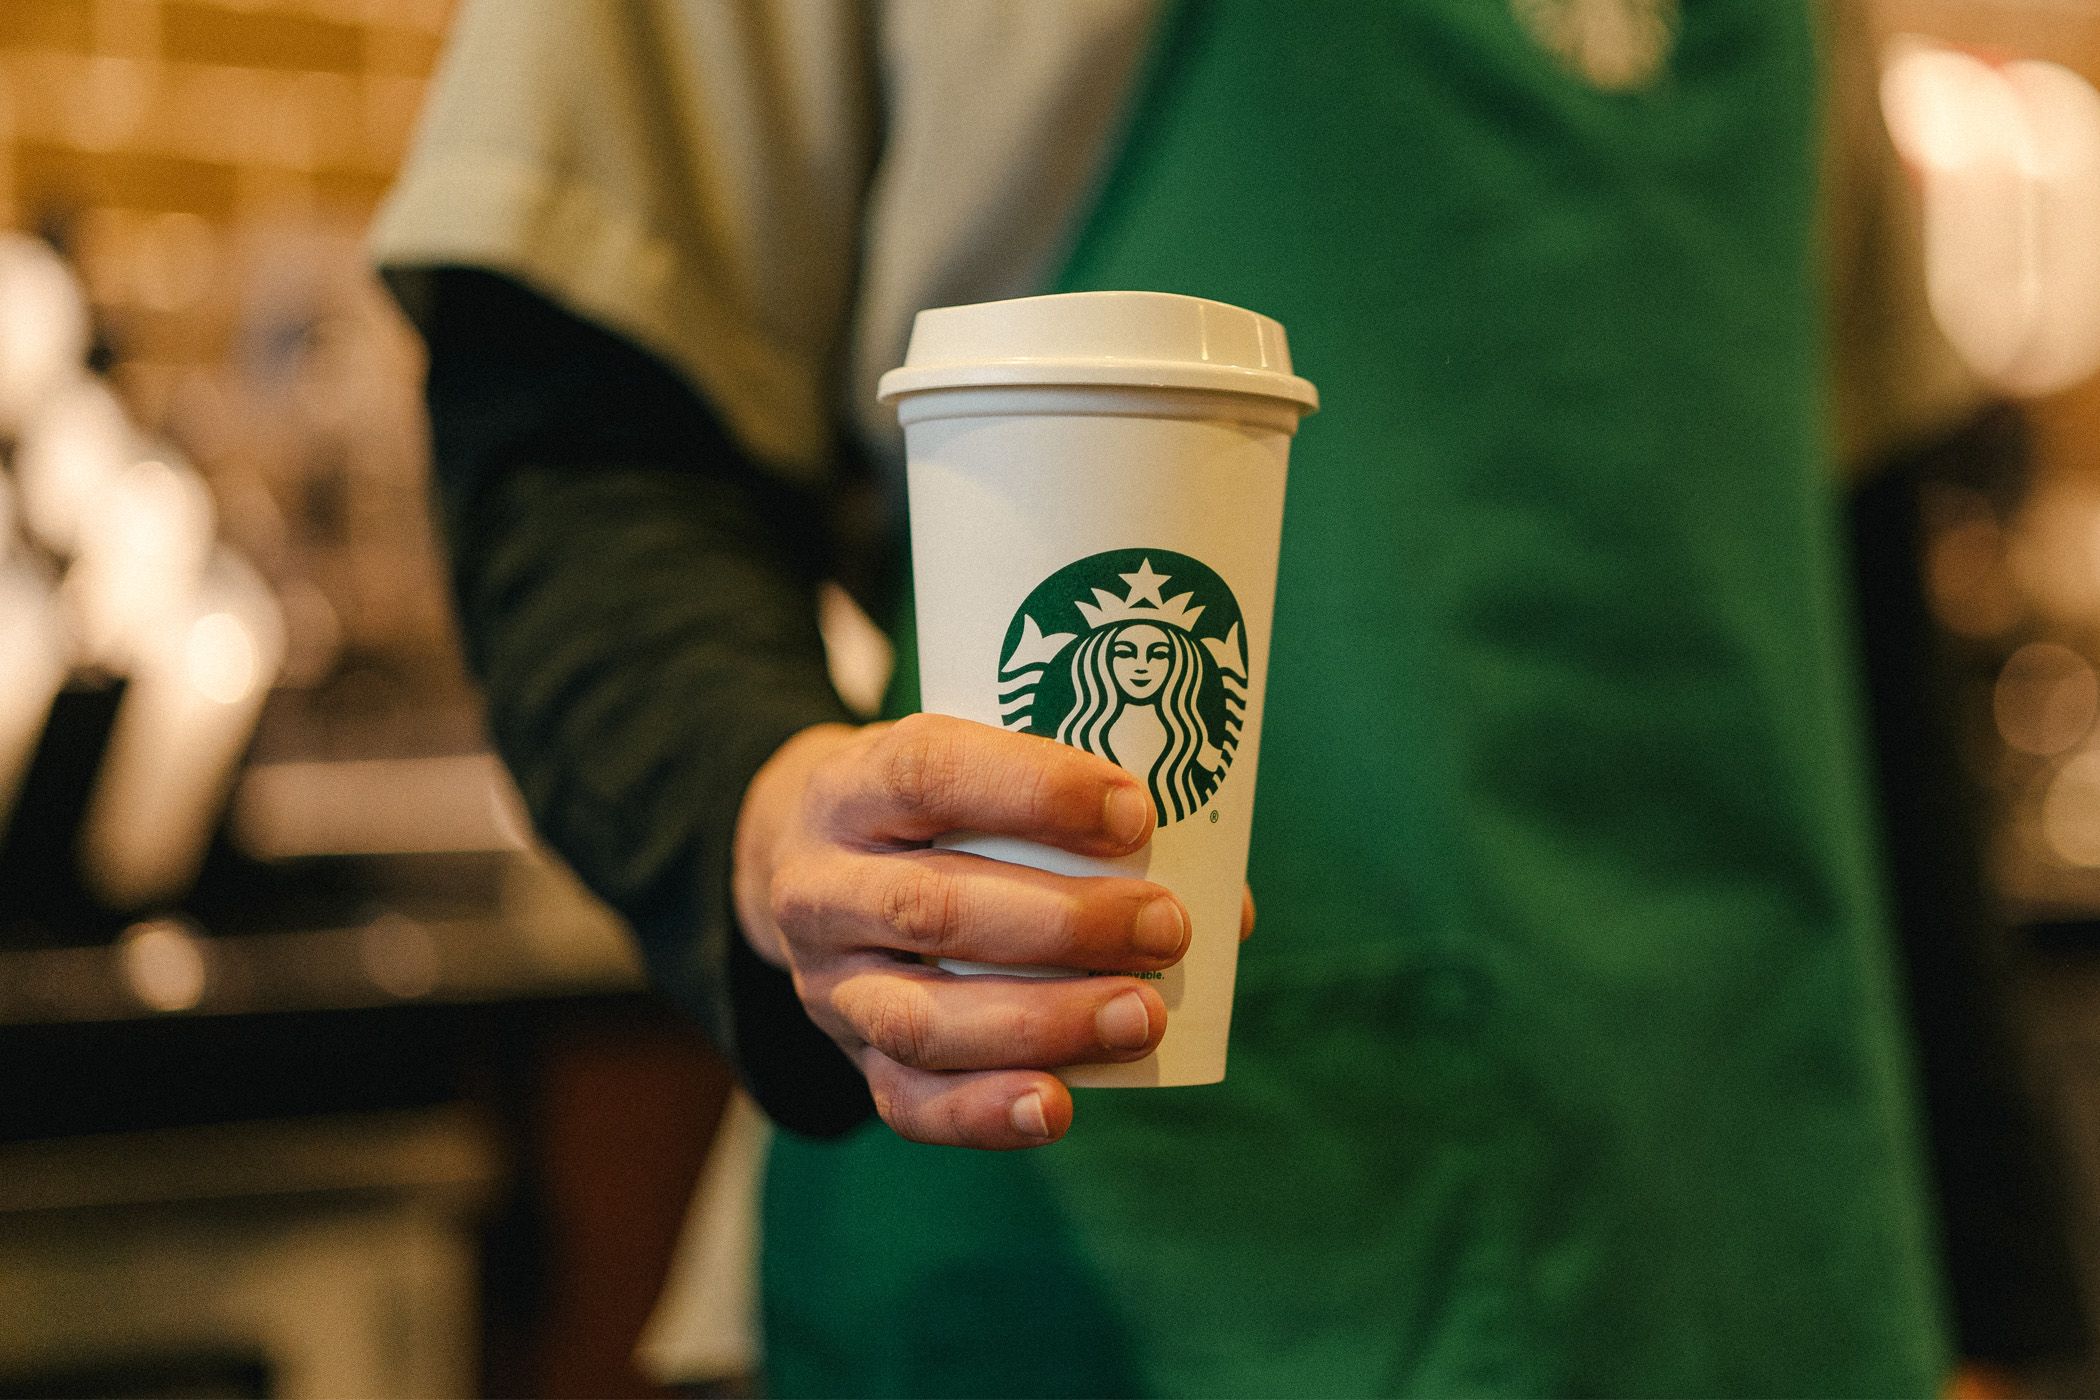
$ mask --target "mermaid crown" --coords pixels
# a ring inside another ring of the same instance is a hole
[[[1091,630],[1126,621],[1141,621],[1173,626],[1191,633],[1204,609],[1202,605],[1191,606],[1193,591],[1184,592],[1172,598],[1162,598],[1162,588],[1170,576],[1155,573],[1148,558],[1143,560],[1138,571],[1119,575],[1131,587],[1124,597],[1118,598],[1109,590],[1098,588],[1092,590],[1095,602],[1075,601],[1075,606]]]

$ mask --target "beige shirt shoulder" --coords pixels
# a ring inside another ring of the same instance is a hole
[[[678,367],[716,406],[743,447],[785,474],[820,476],[843,428],[880,454],[895,452],[895,424],[873,402],[874,378],[898,361],[917,308],[1027,294],[1053,269],[1103,165],[1147,51],[1157,0],[965,0],[467,0],[451,36],[408,166],[374,227],[377,257],[396,271],[456,263],[506,271],[585,317],[626,334]]]

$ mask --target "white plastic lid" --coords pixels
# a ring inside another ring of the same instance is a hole
[[[1240,393],[1289,401],[1308,413],[1318,408],[1318,392],[1310,382],[1293,374],[1284,329],[1270,317],[1224,303],[1167,292],[1109,291],[1051,295],[920,311],[916,316],[904,365],[881,376],[877,394],[883,403],[930,390],[993,386],[1124,386],[1198,389]]]

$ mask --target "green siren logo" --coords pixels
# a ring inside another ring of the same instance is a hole
[[[1247,701],[1248,659],[1240,609],[1218,574],[1192,557],[1160,549],[1130,549],[1092,555],[1055,572],[1030,594],[1006,633],[998,686],[1001,721],[1007,729],[1049,737],[1108,758],[1147,783],[1162,828],[1197,812],[1221,784],[1240,742]]]

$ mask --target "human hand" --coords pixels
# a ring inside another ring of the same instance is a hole
[[[961,831],[1015,836],[1084,855],[1114,857],[1140,850],[1153,832],[1153,804],[1137,781],[1114,764],[1066,745],[945,716],[916,715],[890,725],[813,727],[788,740],[754,779],[739,812],[733,894],[746,938],[759,956],[789,972],[808,1014],[862,1070],[883,1120],[903,1136],[925,1142],[998,1149],[1038,1146],[1063,1136],[1073,1114],[1070,1092],[1049,1070],[1069,1063],[1134,1061],[1153,1050],[1165,1029],[1166,1009],[1156,989],[1131,976],[1054,979],[948,975],[922,958],[1133,973],[1172,967],[1187,949],[1190,919],[1178,901],[1159,885],[1131,878],[1063,876],[929,845],[940,835]]]

